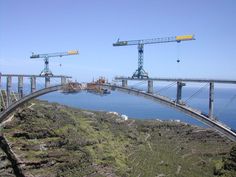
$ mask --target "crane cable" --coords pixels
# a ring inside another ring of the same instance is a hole
[[[175,82],[171,82],[173,83],[166,85],[168,86],[163,86],[165,87],[158,89],[160,90],[155,91],[155,93],[158,93],[164,91],[162,90],[166,90],[170,88],[174,85],[175,85]]]
[[[178,64],[180,62],[182,58],[181,57],[181,53],[180,49],[181,45],[178,41],[177,44],[177,59],[176,60]]]
[[[54,81],[54,83],[58,84],[60,82],[54,78],[50,78]]]
[[[141,81],[135,84],[131,85],[131,88],[134,88],[139,86],[145,83],[147,81]]]
[[[227,103],[221,108],[217,114],[217,117],[221,117],[220,116],[227,107],[236,99],[236,94],[232,96],[228,102],[229,103]]]
[[[186,103],[191,100],[194,96],[198,95],[208,84],[207,82],[205,85],[204,85],[194,93],[188,98],[184,101]]]
[[[45,88],[45,83],[42,82],[41,79],[37,81],[37,86],[41,86],[38,88],[43,89]]]

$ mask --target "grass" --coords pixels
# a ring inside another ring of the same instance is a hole
[[[39,168],[32,166],[26,166],[26,171],[34,175],[44,174],[47,176],[53,175],[58,176],[84,176],[92,174],[99,176],[107,176],[107,174],[112,174],[116,176],[128,177],[155,177],[159,175],[186,177],[205,177],[214,176],[214,168],[220,168],[221,159],[230,151],[230,148],[235,144],[206,130],[203,134],[193,132],[198,128],[174,122],[145,121],[135,120],[122,121],[120,117],[103,112],[87,111],[70,108],[56,104],[52,104],[36,101],[36,105],[29,109],[25,108],[19,111],[12,122],[4,128],[3,132],[7,138],[13,145],[13,149],[23,160],[31,162],[46,160],[48,162]],[[28,135],[25,137],[14,137],[15,132],[23,132]],[[46,144],[46,150],[38,150],[36,147],[41,144]]]

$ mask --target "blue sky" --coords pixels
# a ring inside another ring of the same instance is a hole
[[[235,79],[236,73],[236,47],[235,43],[236,39],[236,0],[135,0],[50,0],[42,0],[38,1],[34,0],[0,0],[0,70],[2,73],[39,74],[43,67],[43,59],[37,59],[33,60],[29,58],[32,52],[39,53],[62,52],[72,49],[78,49],[80,53],[78,56],[72,56],[60,58],[53,58],[50,62],[50,67],[54,74],[64,74],[73,76],[76,79],[82,81],[88,81],[99,76],[105,76],[110,79],[117,75],[131,76],[137,67],[137,46],[115,47],[111,45],[119,38],[122,40],[141,39],[172,36],[188,34],[195,34],[196,40],[187,42],[146,45],[144,49],[144,67],[151,77],[178,77]],[[175,62],[179,57],[180,63]]]

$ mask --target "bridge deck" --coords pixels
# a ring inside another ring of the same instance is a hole
[[[16,77],[38,77],[45,78],[46,76],[37,75],[23,74],[0,74],[0,77],[9,77],[7,76]],[[59,75],[52,75],[54,76],[49,76],[47,77],[54,78],[59,78],[63,77],[68,78],[73,78],[71,76]]]
[[[141,79],[128,77],[115,77],[115,80],[124,80],[141,81],[146,81],[144,80],[149,81],[147,80],[156,81],[160,81],[175,82],[173,81],[180,82],[189,82],[208,83],[212,82],[217,83],[232,84],[236,84],[236,80],[217,79],[208,79],[194,78],[196,79],[192,78],[145,78]]]

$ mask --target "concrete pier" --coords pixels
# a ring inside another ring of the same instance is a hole
[[[11,92],[12,82],[12,78],[13,77],[9,76],[7,78],[7,84],[6,88],[7,96],[6,103],[6,107],[8,107],[11,103]]]
[[[31,93],[35,92],[36,90],[36,77],[32,76],[31,79]]]
[[[71,78],[71,76],[61,75],[57,75],[47,76],[39,75],[21,74],[2,74],[0,71],[0,86],[2,90],[5,90],[1,93],[3,93],[4,100],[3,104],[4,108],[8,108],[12,103],[15,99],[24,97],[24,83],[23,83],[25,78],[30,78],[30,83],[31,87],[30,90],[31,94],[36,92],[37,83],[36,79],[39,78],[45,78],[45,88],[51,87],[50,86],[50,79],[52,78],[61,79],[61,83],[64,84],[66,84],[68,78]],[[15,78],[18,79],[17,88],[18,86],[17,90],[13,91],[12,84],[13,78],[15,81]],[[4,86],[3,86],[1,82],[3,78],[4,80]],[[15,93],[18,92],[18,93],[16,96]],[[1,108],[0,106],[0,110],[2,110]],[[6,87],[6,89],[4,88],[3,87]],[[5,82],[6,79],[6,84]],[[6,99],[5,97],[6,94]],[[13,98],[14,95],[14,100]],[[1,106],[1,102],[0,104]]]
[[[209,95],[209,116],[208,114],[209,118],[213,118],[213,114],[214,104],[214,83],[212,82],[210,82]]]
[[[128,81],[126,80],[122,80],[122,87],[127,87],[128,85]]]
[[[23,96],[23,76],[19,76],[18,79],[18,93],[20,98],[24,97]]]
[[[153,91],[153,81],[152,80],[148,80],[148,93],[151,93],[152,95]]]
[[[61,85],[65,85],[66,83],[66,77],[61,77]]]
[[[46,76],[45,77],[45,88],[51,87],[50,86],[50,77]]]
[[[177,84],[177,89],[176,102],[179,104],[181,104],[182,94],[182,87],[186,85],[185,83],[178,81]]]

